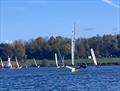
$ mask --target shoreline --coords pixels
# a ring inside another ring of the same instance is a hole
[[[98,63],[98,66],[115,66],[115,65],[120,65],[120,63]],[[94,66],[94,64],[90,63],[85,64],[86,66]],[[33,67],[36,68],[36,66],[35,65],[31,65],[31,66],[29,65],[29,66],[27,66],[27,68],[30,68]],[[55,65],[54,66],[52,65],[52,66],[43,66],[42,64],[39,68],[41,67],[56,67]],[[6,69],[10,67],[5,66],[4,68],[6,68]],[[17,66],[13,66],[13,68],[17,68]],[[26,66],[22,66],[22,68],[26,68]],[[0,66],[0,69],[2,69],[2,67]],[[80,66],[80,65],[76,65],[76,66]],[[69,66],[72,66],[72,65],[69,65]],[[82,65],[82,64],[81,64]]]

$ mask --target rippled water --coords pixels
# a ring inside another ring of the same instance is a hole
[[[73,73],[71,73],[69,69],[64,68],[56,69],[58,68],[48,67],[40,68],[16,69],[0,69],[0,91],[120,91],[120,66],[102,66],[98,67],[88,67],[85,69],[80,69],[79,72]]]

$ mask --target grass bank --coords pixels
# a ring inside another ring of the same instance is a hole
[[[120,58],[97,58],[97,61],[99,65],[120,65]],[[55,60],[36,60],[36,61],[38,65],[47,66],[55,66]],[[76,59],[75,62],[76,65],[80,65],[84,63],[88,65],[94,65],[93,60],[89,59]],[[33,60],[31,59],[27,59],[26,63],[28,66],[35,65]],[[71,65],[71,60],[65,60],[65,64],[67,65]],[[59,59],[59,63],[61,66],[61,62]]]

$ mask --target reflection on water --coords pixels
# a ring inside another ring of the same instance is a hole
[[[79,72],[73,73],[71,73],[69,69],[61,68],[59,69],[51,67],[37,68],[19,69],[0,69],[0,91],[120,91],[120,66],[102,66],[97,68],[95,67],[88,67],[85,69],[80,69]]]

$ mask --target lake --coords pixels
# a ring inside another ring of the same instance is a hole
[[[85,69],[80,69],[79,72],[73,73],[71,73],[69,69],[65,68],[60,68],[58,69],[54,67],[45,67],[35,68],[11,69],[0,69],[0,91],[120,91],[120,66],[101,66],[99,67],[89,66]]]

